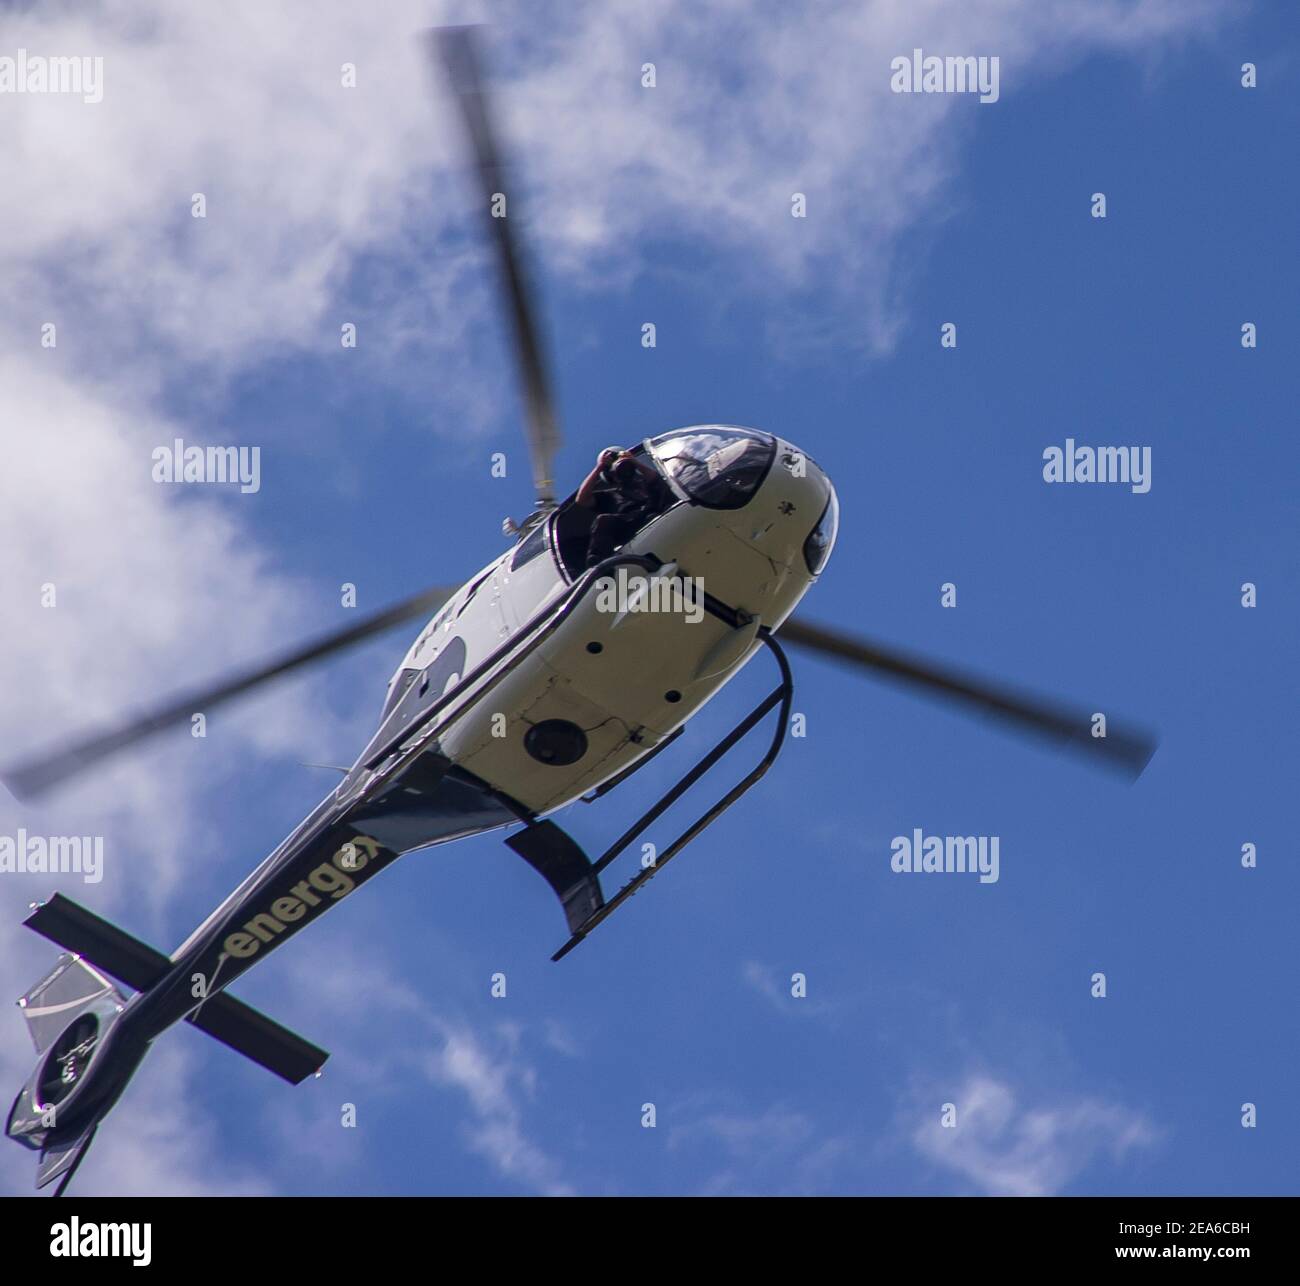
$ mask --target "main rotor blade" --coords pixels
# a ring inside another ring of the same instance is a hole
[[[553,460],[561,442],[527,274],[523,244],[513,233],[505,187],[505,168],[492,126],[487,94],[481,80],[473,27],[434,28],[429,34],[431,47],[441,60],[457,100],[474,157],[480,185],[483,216],[499,262],[508,310],[512,321],[515,352],[525,403],[527,431],[539,508],[554,504]]]
[[[936,695],[955,699],[1022,729],[1056,741],[1096,759],[1134,779],[1139,776],[1156,749],[1156,742],[1146,734],[1117,730],[1109,719],[1106,737],[1093,737],[1091,715],[997,685],[912,655],[885,649],[871,642],[791,618],[778,629],[779,640],[865,668],[882,677],[919,686]]]
[[[429,589],[266,663],[234,675],[210,687],[196,689],[175,698],[146,715],[68,745],[60,749],[0,771],[0,780],[19,799],[33,799],[109,756],[152,735],[190,719],[195,712],[206,713],[256,687],[350,647],[421,615],[430,615],[460,588],[440,586]]]

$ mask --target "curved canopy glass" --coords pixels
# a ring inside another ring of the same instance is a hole
[[[752,430],[709,425],[705,428],[675,431],[652,439],[648,445],[656,460],[691,501],[711,508],[736,509],[745,505],[753,496],[770,469],[775,453],[775,440],[769,435]]]

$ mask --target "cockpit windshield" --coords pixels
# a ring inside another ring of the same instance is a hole
[[[770,469],[775,452],[775,440],[765,434],[750,430],[712,426],[707,428],[664,434],[650,441],[649,446],[659,464],[692,501],[710,508],[735,509],[744,506],[754,494]]]

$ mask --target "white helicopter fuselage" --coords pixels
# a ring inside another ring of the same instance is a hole
[[[436,683],[432,697],[454,693],[424,737],[443,757],[538,816],[560,808],[628,769],[694,715],[758,650],[757,629],[779,627],[817,577],[834,536],[835,492],[823,471],[792,444],[755,434],[772,445],[769,466],[739,507],[714,507],[695,501],[677,479],[697,476],[716,491],[713,457],[693,461],[674,477],[672,458],[662,472],[672,485],[673,501],[619,549],[616,557],[645,556],[663,565],[655,573],[627,563],[602,575],[566,565],[559,509],[456,593],[422,631],[392,678],[387,709],[415,683]],[[644,445],[649,460],[681,445],[722,438],[717,425],[664,436]],[[811,534],[829,512],[830,532],[814,568],[806,551]],[[703,593],[740,614],[743,624],[731,625],[703,608]],[[724,439],[718,456],[748,449]]]

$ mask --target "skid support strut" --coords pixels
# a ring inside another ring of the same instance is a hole
[[[598,925],[634,895],[674,857],[755,784],[774,762],[782,746],[788,725],[793,692],[793,681],[788,661],[782,649],[765,627],[756,635],[776,659],[780,672],[780,683],[669,791],[634,823],[591,867],[591,875],[596,876],[628,848],[648,827],[746,735],[776,706],[780,706],[779,716],[767,752],[752,770],[658,855],[653,865],[644,869],[573,929],[571,937],[551,958],[556,961],[568,954]]]

